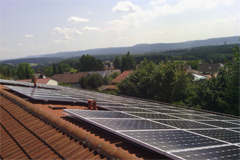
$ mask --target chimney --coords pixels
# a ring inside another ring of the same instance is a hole
[[[97,107],[96,103],[98,102],[94,101],[93,102],[93,110],[98,110]]]
[[[87,100],[88,104],[88,108],[89,110],[93,110],[92,105],[93,100],[91,99],[89,99]]]
[[[36,88],[37,87],[36,83],[36,79],[34,74],[33,79],[34,87]]]

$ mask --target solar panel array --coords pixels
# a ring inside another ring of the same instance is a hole
[[[105,94],[101,93],[75,89],[58,86],[59,90],[43,89],[34,89],[30,87],[8,86],[7,87],[18,92],[34,99],[44,99],[48,100],[86,102],[87,99],[92,99],[96,101],[98,105],[111,111],[98,111],[80,110],[64,109],[65,113],[74,118],[85,121],[140,145],[174,159],[240,159],[240,123],[239,119],[218,115],[212,114],[205,112],[192,110],[141,100]]]
[[[21,86],[30,87],[34,87],[34,84],[29,82],[25,82],[10,80],[0,79],[0,84],[10,85]],[[59,89],[59,88],[58,86],[48,85],[42,84],[38,84],[36,85],[42,88],[51,89]]]

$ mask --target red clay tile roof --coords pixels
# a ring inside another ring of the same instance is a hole
[[[60,83],[78,83],[78,82],[81,77],[85,77],[89,74],[86,72],[81,72],[79,73],[72,73],[56,74],[51,77],[51,78],[58,81]]]
[[[74,109],[85,109],[88,107],[69,104],[56,104],[40,103],[30,99],[24,100],[24,96],[17,93],[8,92],[4,86],[0,85],[0,121],[1,125],[0,132],[1,133],[0,140],[0,158],[3,159],[79,159],[108,159],[106,158],[115,159],[119,158],[122,159],[135,159],[138,157],[145,159],[169,159],[162,155],[148,151],[140,147],[136,146],[105,132],[92,127],[92,126],[64,115],[62,110],[63,108]]]
[[[0,128],[1,136],[1,145],[0,152],[2,159],[108,159],[95,151],[90,149],[83,144],[77,141],[66,135],[66,134],[40,119],[30,114],[26,111],[12,102],[5,98],[1,96],[1,130]]]
[[[47,82],[52,78],[36,78],[36,83],[39,84],[47,84]],[[32,80],[33,79],[20,79],[22,80],[18,80],[16,81],[26,82],[30,82],[31,84]]]
[[[220,68],[220,64],[219,63],[215,63],[213,64],[199,64],[198,66],[198,70],[201,72],[215,72],[213,73],[218,72],[219,68]]]
[[[130,76],[128,75],[134,71],[125,71],[122,73],[117,77],[110,82],[113,83],[119,83],[123,80],[128,76]]]

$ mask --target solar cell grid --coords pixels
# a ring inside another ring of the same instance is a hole
[[[169,127],[165,125],[161,124],[146,120],[132,119],[94,119],[91,121],[93,121],[100,124],[110,127],[111,129],[118,130],[135,130],[152,129],[174,129],[171,127]]]
[[[192,110],[188,110],[186,109],[184,110],[180,110],[181,113],[194,114],[207,114],[204,112],[196,111]]]
[[[144,109],[143,109],[135,107],[106,107],[113,110],[123,111],[128,112],[152,112]]]
[[[187,151],[175,152],[171,153],[173,154],[187,160],[200,159],[206,159],[204,160],[210,159],[214,159],[231,160],[235,160],[240,159],[240,147],[235,146],[231,145],[232,146],[218,146],[214,148],[209,148],[194,150]]]
[[[232,129],[233,128],[229,129],[232,130],[240,132],[240,128],[236,128]]]
[[[149,109],[154,108],[152,109],[156,108],[156,107],[148,105],[143,106],[139,105],[134,105],[134,107],[142,108],[145,109]]]
[[[150,119],[179,119],[176,117],[172,116],[159,113],[143,113],[133,112],[129,112],[130,114],[145,118]]]
[[[200,122],[208,124],[215,126],[221,127],[224,128],[235,128],[240,127],[240,125],[235,124],[221,121],[200,121]]]
[[[225,144],[225,143],[195,134],[180,130],[172,130],[170,131],[140,131],[122,132],[125,134],[131,137],[139,140],[162,150],[168,151],[175,150],[199,147],[209,146]]]
[[[199,134],[206,135],[206,136],[222,140],[227,142],[234,143],[239,143],[240,141],[240,133],[224,129],[211,129],[213,130],[209,129],[211,130],[191,130],[191,131]]]
[[[182,120],[153,120],[164,124],[165,124],[179,128],[184,129],[200,128],[214,128],[214,127],[207,125],[206,125],[192,121]]]
[[[213,119],[222,120],[236,120],[236,119],[228,117],[217,115],[209,115],[205,116]]]
[[[191,120],[211,120],[209,118],[201,116],[199,116],[192,114],[171,114],[177,117]]]
[[[63,111],[79,116],[86,118],[90,118],[88,119],[95,118],[136,118],[135,116],[129,115],[121,112],[115,111],[99,111],[85,110],[69,109],[64,109]]]
[[[150,110],[161,113],[180,113],[178,112],[173,110],[167,109],[148,109]]]
[[[228,121],[224,121],[227,122],[228,122],[240,125],[240,120],[232,120]]]
[[[118,103],[104,102],[98,102],[100,103],[96,103],[100,106],[125,106],[122,104]]]

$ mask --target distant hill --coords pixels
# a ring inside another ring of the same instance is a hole
[[[226,44],[239,43],[239,38],[240,36],[235,36],[231,37],[213,38],[210,39],[183,42],[175,43],[165,43],[145,44],[139,44],[129,47],[119,47],[103,48],[91,49],[79,51],[77,51],[61,52],[53,54],[48,54],[36,56],[31,56],[31,58],[36,57],[59,57],[63,58],[78,57],[82,56],[83,54],[96,55],[117,54],[123,54],[128,52],[126,51],[130,51],[132,53],[140,53],[156,51],[172,50],[177,49],[182,49],[196,47],[201,46],[222,45],[226,42]]]

